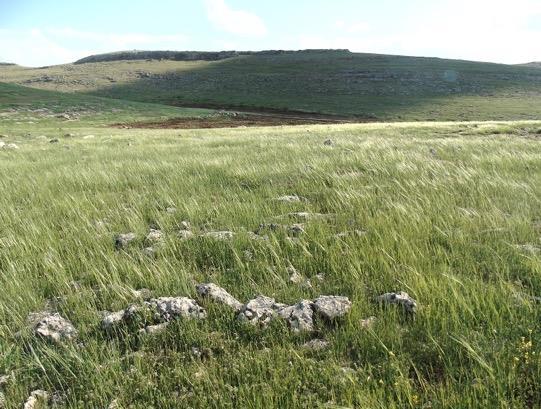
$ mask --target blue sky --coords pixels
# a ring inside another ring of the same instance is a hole
[[[353,51],[466,59],[507,63],[517,63],[541,60],[541,0],[343,0],[326,1],[318,0],[153,0],[95,0],[91,1],[29,0],[0,0],[0,60],[32,66],[66,63],[90,54],[130,49],[219,50],[303,49],[308,48],[348,48]]]

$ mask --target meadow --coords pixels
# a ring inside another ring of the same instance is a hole
[[[165,118],[182,115],[208,115],[207,110],[187,113],[181,109],[95,98],[97,118],[87,108],[76,121],[40,116],[39,108],[61,114],[82,101],[52,102],[49,93],[41,106],[34,91],[6,85],[20,98],[15,105],[13,95],[2,102],[1,143],[17,145],[18,149],[0,149],[0,376],[7,375],[0,385],[5,408],[20,407],[34,389],[48,391],[51,407],[130,408],[533,408],[541,406],[541,307],[541,122],[382,123],[209,130],[119,129],[108,126],[120,116]],[[267,329],[239,322],[229,308],[198,298],[194,285],[204,282],[217,283],[243,302],[262,294],[288,304],[325,294],[348,296],[353,309],[339,322],[317,321],[315,333],[293,333],[282,320],[273,320]],[[176,320],[159,334],[142,334],[126,324],[110,334],[101,328],[101,311],[116,311],[137,302],[140,289],[148,289],[153,296],[187,296],[197,299],[209,314],[202,320]],[[35,336],[27,325],[28,314],[45,310],[56,311],[71,321],[78,332],[77,340],[56,344]],[[375,296],[392,291],[406,291],[418,302],[416,317],[407,316],[400,308],[375,303]],[[256,239],[253,233],[268,223],[284,224],[303,223],[303,232],[292,237],[287,230],[265,231],[266,239]],[[145,238],[151,227],[163,231],[163,242],[149,255]],[[133,231],[137,238],[125,249],[114,248],[116,235]],[[216,240],[200,234],[215,231],[232,231],[232,240]],[[314,338],[328,342],[319,351],[304,345]],[[195,237],[182,239],[183,221],[189,222]],[[286,203],[275,198],[294,194],[305,199]],[[303,279],[291,281],[292,266]],[[314,215],[299,221],[297,211]]]

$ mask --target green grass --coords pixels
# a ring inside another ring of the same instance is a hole
[[[58,145],[39,139],[37,133],[19,134],[12,123],[0,122],[0,132],[19,144],[20,150],[0,150],[0,373],[14,375],[4,392],[10,407],[18,407],[36,387],[65,395],[64,407],[104,408],[116,398],[120,407],[263,408],[351,407],[366,408],[529,408],[541,406],[540,309],[529,296],[541,296],[541,256],[539,252],[541,229],[541,122],[476,124],[470,123],[344,125],[231,130],[155,131],[114,129],[83,124]],[[264,331],[242,326],[228,309],[208,304],[209,318],[196,322],[177,321],[162,335],[142,338],[126,329],[108,338],[99,327],[99,311],[121,309],[134,300],[131,289],[150,288],[155,296],[195,296],[195,282],[214,281],[243,301],[262,293],[287,303],[324,294],[348,295],[354,304],[346,320],[334,326],[318,324],[318,335],[330,341],[329,349],[313,353],[300,347],[310,336],[293,335],[279,320]],[[44,309],[49,304],[71,320],[80,332],[80,345],[53,346],[24,331],[27,313]],[[296,210],[335,215],[327,220],[310,221],[299,243],[291,243],[281,234],[272,235],[269,242],[252,242],[246,232]],[[168,235],[155,260],[142,256],[142,239],[126,252],[114,251],[113,236],[130,230],[142,237],[153,222],[159,225]],[[416,320],[406,320],[397,309],[379,307],[372,298],[392,290],[405,290],[420,303]],[[175,234],[181,220],[190,220],[195,231],[229,229],[238,233],[232,242],[179,241]],[[290,263],[314,283],[312,290],[289,283],[286,268]],[[288,193],[308,197],[308,203],[284,204],[271,200]],[[211,349],[213,357],[202,362],[191,356],[191,346]],[[367,230],[365,235],[336,239],[333,234],[356,229]],[[360,320],[375,314],[377,320],[372,329],[362,329]],[[333,148],[322,144],[328,137],[335,141]],[[322,283],[312,278],[318,273],[326,274]],[[167,206],[176,206],[177,214],[166,213]],[[94,139],[79,138],[90,132]]]
[[[104,126],[122,122],[131,122],[149,120],[164,120],[169,118],[209,116],[215,111],[203,109],[179,108],[157,104],[118,100],[114,99],[80,95],[30,88],[12,84],[0,83],[0,127],[7,128],[12,134],[23,134],[37,132],[58,134],[59,130],[79,129],[84,126],[89,127]],[[58,116],[66,113],[73,116],[73,120],[66,120]]]
[[[236,108],[269,108],[307,111],[392,121],[528,120],[541,118],[541,70],[535,67],[506,65],[431,58],[420,58],[354,53],[339,51],[309,51],[291,54],[242,56],[215,62],[203,61],[161,61],[157,60],[121,61],[74,65],[70,64],[36,69],[30,69],[17,66],[0,67],[0,81],[17,83],[34,87],[89,94],[128,100],[188,106],[213,105]]]

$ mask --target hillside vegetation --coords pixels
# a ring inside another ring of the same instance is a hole
[[[0,67],[0,81],[16,83],[32,87],[61,91],[82,93],[127,100],[185,106],[205,106],[238,109],[270,109],[313,112],[356,117],[360,120],[513,120],[536,119],[541,116],[541,72],[538,68],[430,58],[421,58],[354,53],[338,50],[332,51],[314,50],[289,53],[242,55],[218,61],[135,60],[72,64],[34,69],[15,66]]]

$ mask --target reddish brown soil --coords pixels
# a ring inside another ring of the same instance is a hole
[[[331,116],[327,116],[318,114],[296,113],[262,112],[260,113],[227,113],[205,117],[187,118],[175,118],[162,121],[139,122],[129,123],[120,123],[113,125],[120,128],[167,129],[197,129],[220,128],[251,127],[277,126],[286,125],[330,124],[361,122],[366,122],[366,120]]]

